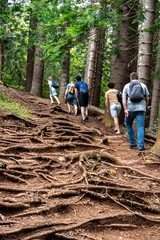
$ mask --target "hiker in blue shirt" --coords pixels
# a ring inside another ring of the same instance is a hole
[[[58,104],[59,106],[60,102],[57,96],[58,95],[56,90],[53,86],[52,88],[52,80],[53,80],[52,76],[49,76],[48,78],[48,82],[50,94],[51,104],[53,104],[53,97],[54,97]]]
[[[81,109],[81,114],[82,118],[81,122],[84,123],[85,123],[85,120],[88,120],[88,99],[89,101],[88,87],[86,83],[82,81],[81,80],[81,76],[77,76],[76,79],[77,83],[76,81],[75,87],[75,91],[77,99],[77,101]]]
[[[142,83],[138,81],[138,77],[137,73],[133,72],[130,75],[130,80],[131,82],[125,85],[123,91],[123,104],[125,115],[125,123],[127,131],[129,136],[130,142],[130,148],[138,147],[137,146],[137,142],[134,133],[133,127],[132,127],[134,119],[136,118],[136,124],[137,126],[139,150],[141,151],[145,150],[144,145],[144,128],[145,116],[146,108],[149,102],[149,92],[145,84]]]
[[[71,104],[73,104],[74,108],[74,116],[77,116],[77,111],[78,109],[77,104],[77,100],[75,92],[75,86],[72,80],[67,86],[66,88],[65,95],[65,99],[67,100],[68,110],[68,114],[71,114]]]

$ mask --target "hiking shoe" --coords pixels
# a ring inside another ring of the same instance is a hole
[[[74,113],[74,116],[77,116],[77,113]]]
[[[86,120],[90,119],[88,117],[88,115],[86,115],[85,120]]]
[[[71,111],[68,111],[68,114],[71,114]]]
[[[141,149],[139,149],[139,151],[143,151],[147,149],[143,148]]]
[[[137,143],[136,145],[130,145],[130,147],[131,149],[137,147]]]
[[[81,123],[85,123],[85,119],[84,121],[82,118]]]

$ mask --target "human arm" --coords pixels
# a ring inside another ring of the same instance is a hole
[[[109,113],[109,102],[108,95],[106,93],[105,99],[105,103],[107,112]]]
[[[66,88],[65,95],[65,99],[67,99],[68,89],[69,88]]]
[[[77,88],[75,88],[75,92],[77,100],[77,102],[79,102],[78,99],[78,92]]]
[[[51,95],[51,87],[52,89],[50,82],[49,85],[49,89]]]
[[[146,108],[148,106],[149,102],[149,96],[148,95],[145,97],[146,101]]]
[[[122,100],[123,105],[124,109],[125,116],[128,117],[129,115],[129,113],[127,109],[127,96],[125,95],[123,95]]]

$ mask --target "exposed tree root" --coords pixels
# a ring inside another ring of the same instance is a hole
[[[26,183],[28,185],[30,184],[25,180],[19,177],[13,175],[6,172],[3,172],[3,175],[6,175],[4,176],[12,180],[17,182],[17,181],[22,183]]]
[[[29,204],[17,203],[2,202],[0,202],[0,208],[3,209],[3,208],[18,209],[28,208],[31,206]]]

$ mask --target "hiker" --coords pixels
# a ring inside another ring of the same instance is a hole
[[[74,108],[74,116],[77,116],[77,111],[78,109],[77,104],[77,100],[75,90],[75,86],[72,80],[67,86],[66,88],[65,95],[65,99],[67,100],[68,110],[68,114],[71,114],[71,104],[73,104]]]
[[[123,91],[123,98],[122,98],[125,115],[125,123],[127,131],[129,136],[130,142],[130,148],[132,148],[137,147],[137,143],[132,125],[133,125],[133,121],[136,117],[136,124],[137,126],[139,150],[141,151],[145,150],[144,145],[144,127],[145,117],[146,107],[148,106],[149,100],[149,92],[145,84],[142,83],[138,81],[138,75],[135,71],[130,74],[130,80],[131,82],[125,85]]]
[[[50,93],[51,104],[53,104],[53,97],[54,97],[58,104],[59,106],[60,102],[57,96],[57,92],[55,87],[53,87],[52,83],[53,79],[52,76],[49,76],[48,79],[48,81]]]
[[[118,90],[114,89],[114,84],[113,82],[109,82],[108,85],[109,90],[105,93],[105,101],[106,107],[108,114],[110,111],[111,116],[114,120],[115,129],[114,129],[116,134],[120,134],[119,122],[118,117],[120,113],[121,109],[121,105],[117,98]]]
[[[89,101],[88,87],[86,83],[82,81],[81,80],[81,76],[76,76],[76,81],[77,81],[75,85],[75,91],[77,99],[77,101],[80,107],[81,111],[82,120],[80,121],[83,123],[85,123],[86,120],[88,120],[88,99]]]

